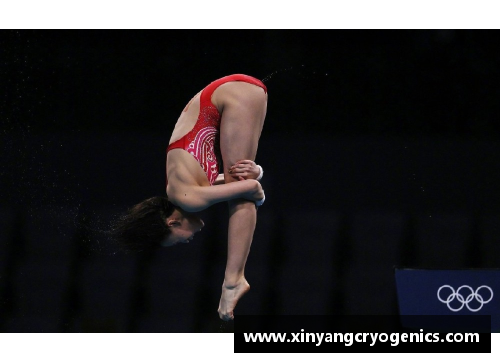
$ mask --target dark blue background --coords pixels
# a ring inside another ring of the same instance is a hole
[[[207,227],[193,243],[147,255],[122,255],[116,252],[103,233],[117,214],[145,198],[165,193],[165,148],[178,115],[192,96],[213,80],[232,73],[245,73],[264,80],[269,90],[268,113],[256,160],[265,170],[266,205],[259,209],[258,224],[246,272],[252,291],[240,301],[235,314],[398,314],[393,266],[452,268],[473,267],[498,267],[500,208],[498,156],[500,152],[498,125],[500,85],[498,38],[497,31],[336,31],[278,30],[50,31],[0,31],[0,118],[2,123],[0,138],[0,328],[4,331],[174,331],[217,332],[231,328],[219,321],[216,313],[226,257],[227,207],[219,204],[203,213]]]

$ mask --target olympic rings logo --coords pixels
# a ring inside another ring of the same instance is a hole
[[[446,304],[451,311],[456,312],[460,311],[465,306],[472,312],[476,312],[480,310],[483,306],[485,304],[489,303],[493,298],[493,290],[489,286],[483,285],[479,287],[475,290],[471,287],[467,285],[460,286],[456,291],[449,285],[443,285],[438,289],[437,293],[437,297],[439,301]],[[445,288],[449,288],[451,292],[446,299],[441,298],[440,293]],[[456,298],[461,304],[461,306],[457,308],[453,308],[450,304]],[[471,308],[469,304],[474,298],[479,304],[479,308]],[[460,292],[465,289],[470,293],[465,297]],[[490,297],[486,300],[484,298],[488,296]]]

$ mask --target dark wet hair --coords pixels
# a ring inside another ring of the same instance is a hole
[[[122,251],[127,252],[133,252],[150,251],[161,247],[161,242],[169,236],[171,231],[166,224],[166,219],[175,211],[175,206],[170,202],[166,196],[156,196],[147,199],[135,205],[117,219],[112,227],[111,234],[115,242]]]

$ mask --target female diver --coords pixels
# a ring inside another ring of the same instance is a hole
[[[264,171],[254,162],[267,108],[267,87],[256,78],[241,74],[235,74],[215,80],[193,97],[181,114],[175,126],[167,149],[166,166],[167,185],[166,189],[167,197],[152,197],[132,207],[115,228],[115,233],[122,244],[129,249],[142,250],[188,242],[205,224],[195,213],[219,202],[227,201],[229,206],[228,255],[218,312],[221,319],[230,320],[234,318],[233,312],[238,300],[251,288],[244,277],[244,270],[255,230],[257,208],[265,201],[264,193],[259,181]],[[222,157],[223,174],[219,174],[220,156]]]

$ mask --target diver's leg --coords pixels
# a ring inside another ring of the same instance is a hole
[[[227,172],[229,167],[239,161],[245,159],[255,160],[259,140],[265,117],[267,105],[267,97],[262,88],[246,83],[239,82],[230,84],[234,87],[234,97],[231,102],[225,103],[221,121],[220,143],[224,167],[225,183],[238,181]],[[244,275],[244,269],[251,245],[256,224],[257,214],[255,203],[244,199],[237,199],[229,201],[228,253],[224,280],[218,313],[223,320],[234,319],[233,311],[239,299],[250,289]]]

